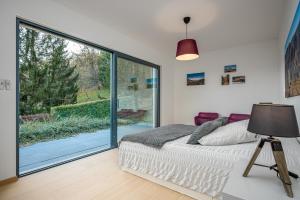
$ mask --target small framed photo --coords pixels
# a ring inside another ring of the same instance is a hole
[[[197,85],[205,85],[205,73],[203,72],[199,73],[195,73],[187,74],[187,84],[188,86]]]
[[[135,77],[131,77],[130,79],[130,83],[137,83],[137,78]]]
[[[231,75],[227,74],[221,77],[221,84],[224,85],[229,85],[230,83],[230,76]]]
[[[157,78],[149,78],[145,80],[146,84],[146,89],[157,88],[157,84],[158,80]]]
[[[224,73],[229,73],[236,72],[237,71],[237,67],[235,63],[234,65],[228,65],[224,66]]]
[[[246,79],[245,81],[245,76],[233,76],[232,79],[232,83],[241,84],[241,83],[245,83]]]

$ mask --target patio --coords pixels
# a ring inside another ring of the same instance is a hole
[[[19,148],[19,168],[20,174],[37,169],[58,163],[90,153],[110,148],[110,128],[105,130],[100,130],[94,133],[82,133],[76,136],[63,139],[56,140],[38,143],[33,145]],[[123,135],[138,133],[153,127],[148,124],[137,124],[133,125],[125,126],[118,127],[118,141]]]

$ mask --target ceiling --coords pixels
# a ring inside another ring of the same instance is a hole
[[[200,52],[210,51],[220,49],[256,42],[278,38],[282,20],[285,0],[122,0],[53,0],[58,3],[108,26],[115,30],[138,40],[160,51],[167,52],[171,55],[175,55],[175,50],[177,41],[185,37],[185,26],[182,20],[183,16],[191,16],[191,21],[188,27],[188,36],[197,40]]]

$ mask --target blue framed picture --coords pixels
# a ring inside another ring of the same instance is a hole
[[[157,78],[150,78],[146,79],[145,83],[146,81],[146,87],[147,89],[156,88],[157,86],[157,80],[158,82]]]
[[[130,79],[130,83],[137,83],[137,77],[131,77]]]
[[[187,84],[188,86],[197,85],[205,85],[205,73],[203,72],[199,73],[195,73],[187,74]]]
[[[229,73],[236,72],[237,68],[238,67],[234,64],[235,65],[228,65],[224,66],[224,73]]]
[[[285,47],[285,96],[288,97],[299,96],[300,94],[300,40],[300,5],[299,3],[292,23],[286,42]]]

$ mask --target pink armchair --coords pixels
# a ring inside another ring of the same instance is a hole
[[[228,119],[228,123],[230,123],[240,121],[245,120],[250,118],[250,115],[246,114],[239,114],[234,113],[230,114],[230,115]]]
[[[206,112],[199,112],[197,116],[194,117],[195,126],[196,125],[198,126],[204,123],[205,122],[214,120],[218,118],[219,116],[219,114],[218,113]]]

